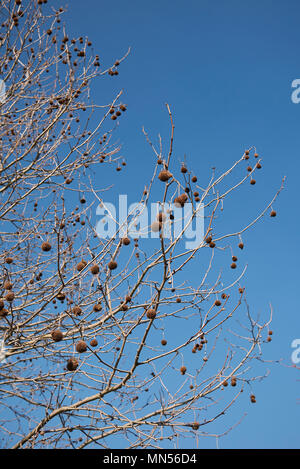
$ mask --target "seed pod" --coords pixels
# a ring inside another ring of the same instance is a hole
[[[181,168],[181,173],[185,174],[186,172],[187,174],[187,169],[183,164]]]
[[[179,296],[176,300],[177,303],[181,303],[181,299]]]
[[[5,261],[5,263],[9,264],[13,263],[13,258],[11,257],[6,257],[4,261]]]
[[[98,265],[97,264],[93,264],[95,265],[91,266],[90,271],[93,275],[97,275],[99,273],[99,269],[100,270]]]
[[[231,379],[231,386],[235,387],[237,383],[236,380],[235,376],[234,378],[233,376]]]
[[[239,243],[238,247],[242,250],[244,248],[244,244],[242,243],[243,242]]]
[[[83,260],[81,260],[77,265],[76,267],[77,271],[80,271],[84,269],[84,268],[87,264],[87,262]]]
[[[102,306],[99,302],[97,305],[96,303],[93,307],[93,311],[96,312],[100,312],[102,310]]]
[[[221,299],[226,299],[227,298],[227,294],[223,293],[222,293],[221,297],[223,298]]]
[[[149,319],[153,320],[156,316],[156,311],[153,309],[148,309],[146,314],[148,319]]]
[[[232,261],[236,262],[238,260],[236,256],[232,256]]]
[[[85,341],[81,340],[76,344],[76,350],[79,354],[80,353],[86,352],[87,348],[87,345]]]
[[[184,375],[186,373],[187,369],[185,366],[182,366],[180,369],[181,374]]]
[[[214,306],[221,306],[221,301],[220,300],[216,300],[214,304],[216,305]]]
[[[193,430],[198,430],[200,426],[199,422],[193,422],[192,427]]]
[[[121,307],[122,311],[127,311],[129,309],[127,305],[128,304],[123,304]]]
[[[77,368],[79,364],[77,360],[74,358],[72,358],[68,360],[67,365],[67,369],[70,371],[75,371]]]
[[[131,302],[132,299],[130,295],[127,295],[125,298],[125,302],[127,303]]]
[[[47,252],[51,250],[51,244],[48,242],[43,242],[41,246],[41,249],[45,252]]]
[[[151,231],[154,232],[159,232],[161,230],[162,226],[163,225],[159,222],[158,221],[154,221],[151,225]]]
[[[7,290],[11,290],[13,286],[11,282],[9,281],[5,281],[4,285],[4,289]]]
[[[257,169],[261,169],[262,167],[260,163],[257,163],[256,166]]]
[[[251,185],[255,185],[256,184],[256,180],[255,179],[251,179],[250,182]]]
[[[125,236],[122,240],[122,244],[127,246],[128,245],[130,244],[130,238],[126,237]]]
[[[0,309],[0,318],[6,317],[8,314],[9,313],[8,310],[4,309],[6,308],[1,308],[3,309]]]
[[[95,347],[98,345],[98,341],[96,339],[92,339],[90,342],[90,346]]]
[[[195,183],[197,182],[197,177],[195,176],[192,177],[192,182]]]
[[[233,262],[231,265],[231,268],[234,269],[237,267],[236,263]]]
[[[168,342],[164,339],[161,340],[161,345],[165,346],[167,343]]]
[[[225,381],[222,383],[224,387],[227,387],[228,386],[228,382],[226,381]]]
[[[113,260],[111,260],[108,264],[108,268],[111,270],[115,270],[117,267],[117,262],[116,262]]]
[[[212,240],[212,236],[208,236],[205,241],[206,241],[207,244],[210,244]]]
[[[55,330],[53,330],[51,334],[53,341],[58,342],[62,340],[63,338],[63,334],[61,330],[57,329]]]
[[[14,292],[11,291],[7,293],[5,297],[5,298],[8,302],[12,302],[14,300],[15,296]]]
[[[209,243],[209,246],[212,248],[214,248],[216,245],[213,241]]]
[[[62,292],[60,292],[56,297],[58,300],[63,301],[64,301],[65,297],[66,297],[64,293]]]
[[[250,399],[252,403],[256,403],[256,399],[255,395],[251,394],[253,395],[250,395]]]
[[[82,309],[78,306],[74,306],[72,310],[72,313],[76,316],[78,316],[82,314]]]
[[[173,175],[167,170],[162,170],[159,174],[158,176],[159,180],[163,182],[167,182]]]
[[[275,210],[272,210],[270,213],[270,217],[276,217],[277,214]]]

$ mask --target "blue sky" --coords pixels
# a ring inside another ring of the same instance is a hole
[[[267,361],[283,359],[287,365],[291,365],[292,341],[300,336],[299,303],[299,258],[298,249],[300,105],[291,102],[292,81],[300,77],[300,34],[299,21],[300,5],[297,0],[212,1],[196,0],[127,1],[115,0],[111,2],[89,0],[84,3],[73,0],[65,17],[67,28],[75,35],[86,35],[92,40],[95,52],[100,55],[100,61],[109,66],[131,47],[131,53],[119,69],[119,76],[95,82],[93,93],[99,104],[108,103],[117,91],[124,89],[123,101],[129,106],[116,135],[122,145],[122,152],[127,162],[126,170],[120,173],[118,190],[136,201],[136,190],[141,191],[145,181],[138,176],[153,169],[153,157],[140,129],[144,126],[155,139],[159,132],[166,143],[169,133],[169,121],[165,106],[166,101],[171,107],[175,122],[174,158],[180,161],[186,153],[188,163],[205,185],[213,165],[220,172],[225,169],[249,147],[254,144],[263,159],[263,170],[248,200],[237,198],[232,205],[233,212],[227,223],[253,215],[270,200],[280,184],[283,176],[287,177],[285,187],[274,207],[278,214],[276,219],[265,218],[247,234],[247,249],[243,254],[243,262],[248,263],[247,280],[247,300],[254,311],[267,311],[270,302],[274,308],[273,340],[265,349]],[[240,426],[221,439],[218,445],[223,448],[300,448],[299,425],[300,407],[296,399],[300,397],[299,372],[291,368],[269,364],[270,377],[256,385],[257,405],[251,405],[245,398],[233,410],[227,421],[232,425],[246,412],[247,416]],[[202,447],[216,447],[216,440],[207,438],[202,441]],[[99,173],[99,189],[102,181]]]

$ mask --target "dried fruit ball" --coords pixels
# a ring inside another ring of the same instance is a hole
[[[233,262],[231,265],[231,268],[234,269],[237,267],[236,263]]]
[[[81,340],[76,344],[76,350],[78,353],[82,353],[86,351],[87,349],[87,345],[85,341]]]
[[[5,298],[8,302],[12,302],[14,300],[15,296],[14,292],[10,291],[10,292],[6,294]]]
[[[232,261],[236,262],[238,259],[236,256],[232,256]]]
[[[92,339],[90,342],[90,344],[92,347],[96,347],[98,345],[98,341],[96,339]]]
[[[181,374],[184,375],[186,373],[187,369],[185,366],[182,366],[180,369]]]
[[[158,178],[163,182],[167,182],[172,176],[172,174],[167,170],[163,170],[159,173]]]
[[[187,172],[187,168],[183,165],[181,168],[181,173],[185,174]]]
[[[67,365],[67,369],[70,371],[75,371],[77,368],[79,363],[78,362],[75,358],[72,358],[68,360]]]
[[[127,246],[128,245],[130,244],[130,239],[128,237],[124,237],[122,240],[122,243]]]
[[[146,314],[148,319],[154,319],[156,316],[156,311],[153,309],[149,309]]]
[[[52,338],[55,342],[58,342],[62,340],[63,338],[63,334],[61,330],[57,329],[55,330],[53,330],[51,334]]]
[[[47,252],[51,250],[51,244],[48,242],[43,242],[41,246],[42,250],[45,252]]]
[[[251,185],[255,185],[256,184],[256,180],[255,179],[251,179],[250,183]]]
[[[113,270],[117,268],[117,262],[116,262],[112,260],[112,262],[111,260],[108,264],[108,268],[111,270]]]
[[[99,269],[100,270],[98,265],[96,264],[92,266],[91,266],[90,270],[93,275],[97,275],[99,273]]]
[[[270,216],[272,217],[276,217],[277,214],[275,210],[273,210],[270,212]]]
[[[238,247],[241,249],[245,248],[244,247],[244,245],[241,241],[241,243],[239,243]]]
[[[78,316],[82,314],[82,309],[78,306],[74,306],[72,310],[72,313],[77,316]]]
[[[83,260],[77,264],[76,269],[79,271],[83,270],[86,265],[87,265],[86,261],[83,261]]]
[[[253,395],[250,395],[250,399],[252,403],[256,403],[256,399],[255,395],[251,394]]]
[[[231,386],[235,387],[237,383],[236,384],[236,379],[237,378],[233,377],[231,379]]]
[[[221,306],[221,301],[220,300],[216,300],[214,304],[216,305],[214,306]]]
[[[192,182],[195,183],[197,182],[197,177],[195,176],[192,177]]]
[[[168,342],[164,339],[161,340],[161,345],[165,346],[167,343]]]

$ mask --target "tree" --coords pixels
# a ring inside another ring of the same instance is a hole
[[[254,147],[248,149],[221,176],[214,173],[204,189],[185,162],[178,169],[173,161],[174,122],[170,107],[166,106],[170,122],[170,136],[166,151],[161,139],[157,148],[145,131],[145,136],[155,154],[154,173],[144,180],[146,185],[138,206],[119,225],[109,212],[107,219],[116,222],[117,229],[110,238],[101,237],[95,223],[95,207],[107,208],[102,192],[95,188],[95,177],[101,167],[113,165],[119,172],[126,164],[120,155],[120,147],[113,142],[115,123],[126,113],[126,105],[121,101],[122,91],[109,104],[95,105],[90,97],[93,83],[108,76],[114,77],[127,54],[105,69],[88,38],[69,38],[61,20],[64,10],[52,11],[45,0],[3,0],[2,6],[0,71],[6,90],[0,106],[1,178],[1,273],[0,326],[2,341],[0,375],[2,447],[25,448],[59,448],[112,447],[121,436],[123,446],[129,448],[169,447],[175,438],[208,434],[201,430],[223,416],[245,389],[249,391],[251,402],[255,402],[250,364],[255,358],[262,359],[262,343],[271,340],[267,332],[272,317],[260,320],[251,316],[241,281],[243,274],[227,283],[217,271],[213,280],[215,262],[219,253],[231,252],[229,265],[234,273],[238,260],[236,251],[244,248],[243,234],[267,213],[276,216],[273,204],[283,186],[256,218],[237,231],[223,234],[219,222],[224,202],[244,184],[255,185],[255,173],[261,169],[261,160]],[[161,193],[155,220],[147,226],[144,237],[152,233],[153,240],[140,238],[137,225],[149,207],[154,186]],[[203,210],[205,214],[205,226],[202,238],[195,246],[185,245],[186,235]],[[198,279],[192,277],[190,264],[202,261]],[[226,187],[226,180],[235,173],[239,180]],[[181,231],[174,232],[177,220],[183,222]]]

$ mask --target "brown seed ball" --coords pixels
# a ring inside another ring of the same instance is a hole
[[[65,298],[66,297],[64,293],[60,292],[56,297],[58,300],[63,301]]]
[[[51,250],[51,244],[48,242],[43,242],[41,246],[41,249],[45,252],[47,252]]]
[[[4,308],[3,307],[0,311],[0,317],[2,318],[7,316],[9,312]]]
[[[181,168],[181,173],[185,174],[186,172],[187,174],[187,168],[183,165]]]
[[[130,242],[130,238],[126,237],[125,236],[122,240],[122,244],[126,246],[130,244],[131,240]]]
[[[78,263],[76,267],[77,271],[80,271],[84,269],[87,263],[83,261],[82,261]]]
[[[5,263],[9,264],[13,263],[13,258],[11,257],[6,257],[5,259]]]
[[[248,172],[251,172],[252,171],[252,167],[250,166],[248,166],[247,169]]]
[[[65,180],[65,184],[71,184],[72,180],[71,178],[68,178]]]
[[[80,353],[86,352],[87,348],[87,345],[85,341],[81,340],[76,344],[76,350],[79,354]]]
[[[250,182],[251,185],[255,185],[256,184],[256,180],[255,179],[251,179]]]
[[[251,394],[253,395],[250,395],[250,399],[252,403],[256,403],[256,399],[255,395]]]
[[[237,378],[233,377],[231,379],[231,386],[235,387],[237,383],[236,384],[236,379]]]
[[[226,381],[225,381],[222,383],[224,387],[227,387],[228,386],[228,382]]]
[[[180,369],[181,374],[184,375],[186,373],[187,369],[185,366],[182,366]]]
[[[78,316],[82,314],[82,309],[78,306],[74,306],[72,310],[72,313],[76,316]]]
[[[159,232],[161,230],[162,226],[163,225],[159,222],[158,221],[154,221],[151,225],[151,231],[154,232]]]
[[[108,264],[108,268],[111,270],[115,270],[117,267],[117,262],[116,262],[112,260],[112,262],[111,260]]]
[[[90,346],[95,347],[98,345],[98,341],[96,339],[92,339],[90,342]]]
[[[153,309],[149,309],[146,314],[147,318],[152,320],[153,319],[156,317],[156,311]]]
[[[271,330],[269,330],[268,334],[271,335],[273,335],[273,331]]]
[[[99,269],[100,270],[98,265],[96,264],[92,266],[91,265],[90,271],[93,275],[97,275],[99,273]]]
[[[179,296],[176,300],[177,303],[181,303],[181,299]]]
[[[159,180],[163,182],[167,182],[173,175],[167,170],[162,170],[159,174],[158,176]]]
[[[258,158],[259,154],[258,156],[258,153],[255,153],[254,156],[256,158]]]
[[[231,268],[234,269],[237,267],[236,263],[233,262],[231,265]]]
[[[13,286],[13,284],[9,281],[5,281],[4,285],[4,289],[7,290],[11,290]]]
[[[198,430],[200,426],[199,422],[193,422],[192,427],[193,430]]]
[[[270,213],[270,217],[276,217],[277,214],[275,210],[272,210]]]
[[[243,242],[239,243],[238,247],[242,250],[244,248],[244,244],[242,243]]]
[[[167,346],[167,341],[164,339],[161,340],[161,345],[165,346],[166,344]]]
[[[93,311],[96,312],[100,312],[102,309],[102,305],[98,303],[97,305],[96,303],[93,307]]]
[[[268,336],[267,338],[267,342],[271,342],[272,339],[271,336]]]
[[[14,300],[15,296],[14,292],[10,291],[10,292],[6,294],[5,298],[8,302],[12,302]]]
[[[238,259],[236,256],[232,256],[232,261],[236,262]]]
[[[209,243],[209,247],[212,248],[214,248],[216,245],[213,241]]]
[[[197,182],[197,177],[195,176],[192,177],[192,182],[195,183]]]
[[[123,304],[121,307],[121,308],[123,311],[127,311],[129,309],[127,305],[128,304]]]
[[[227,298],[227,294],[223,293],[221,296],[222,299],[226,299]]]
[[[61,330],[57,329],[58,330],[53,330],[51,334],[53,341],[58,342],[62,340],[63,338],[63,334]]]
[[[260,163],[257,163],[256,166],[257,169],[261,169],[262,167]]]
[[[212,241],[212,236],[208,236],[205,241],[206,241],[207,244],[210,244]]]
[[[216,300],[214,304],[216,305],[214,306],[221,306],[221,301],[220,300]]]
[[[132,299],[130,295],[127,295],[125,298],[125,302],[127,303],[131,302]]]
[[[120,107],[121,111],[125,112],[126,110],[126,109],[125,105],[120,105]]]
[[[70,358],[72,359],[69,359],[67,363],[67,367],[68,371],[75,371],[77,368],[79,364],[77,360],[74,358]]]

